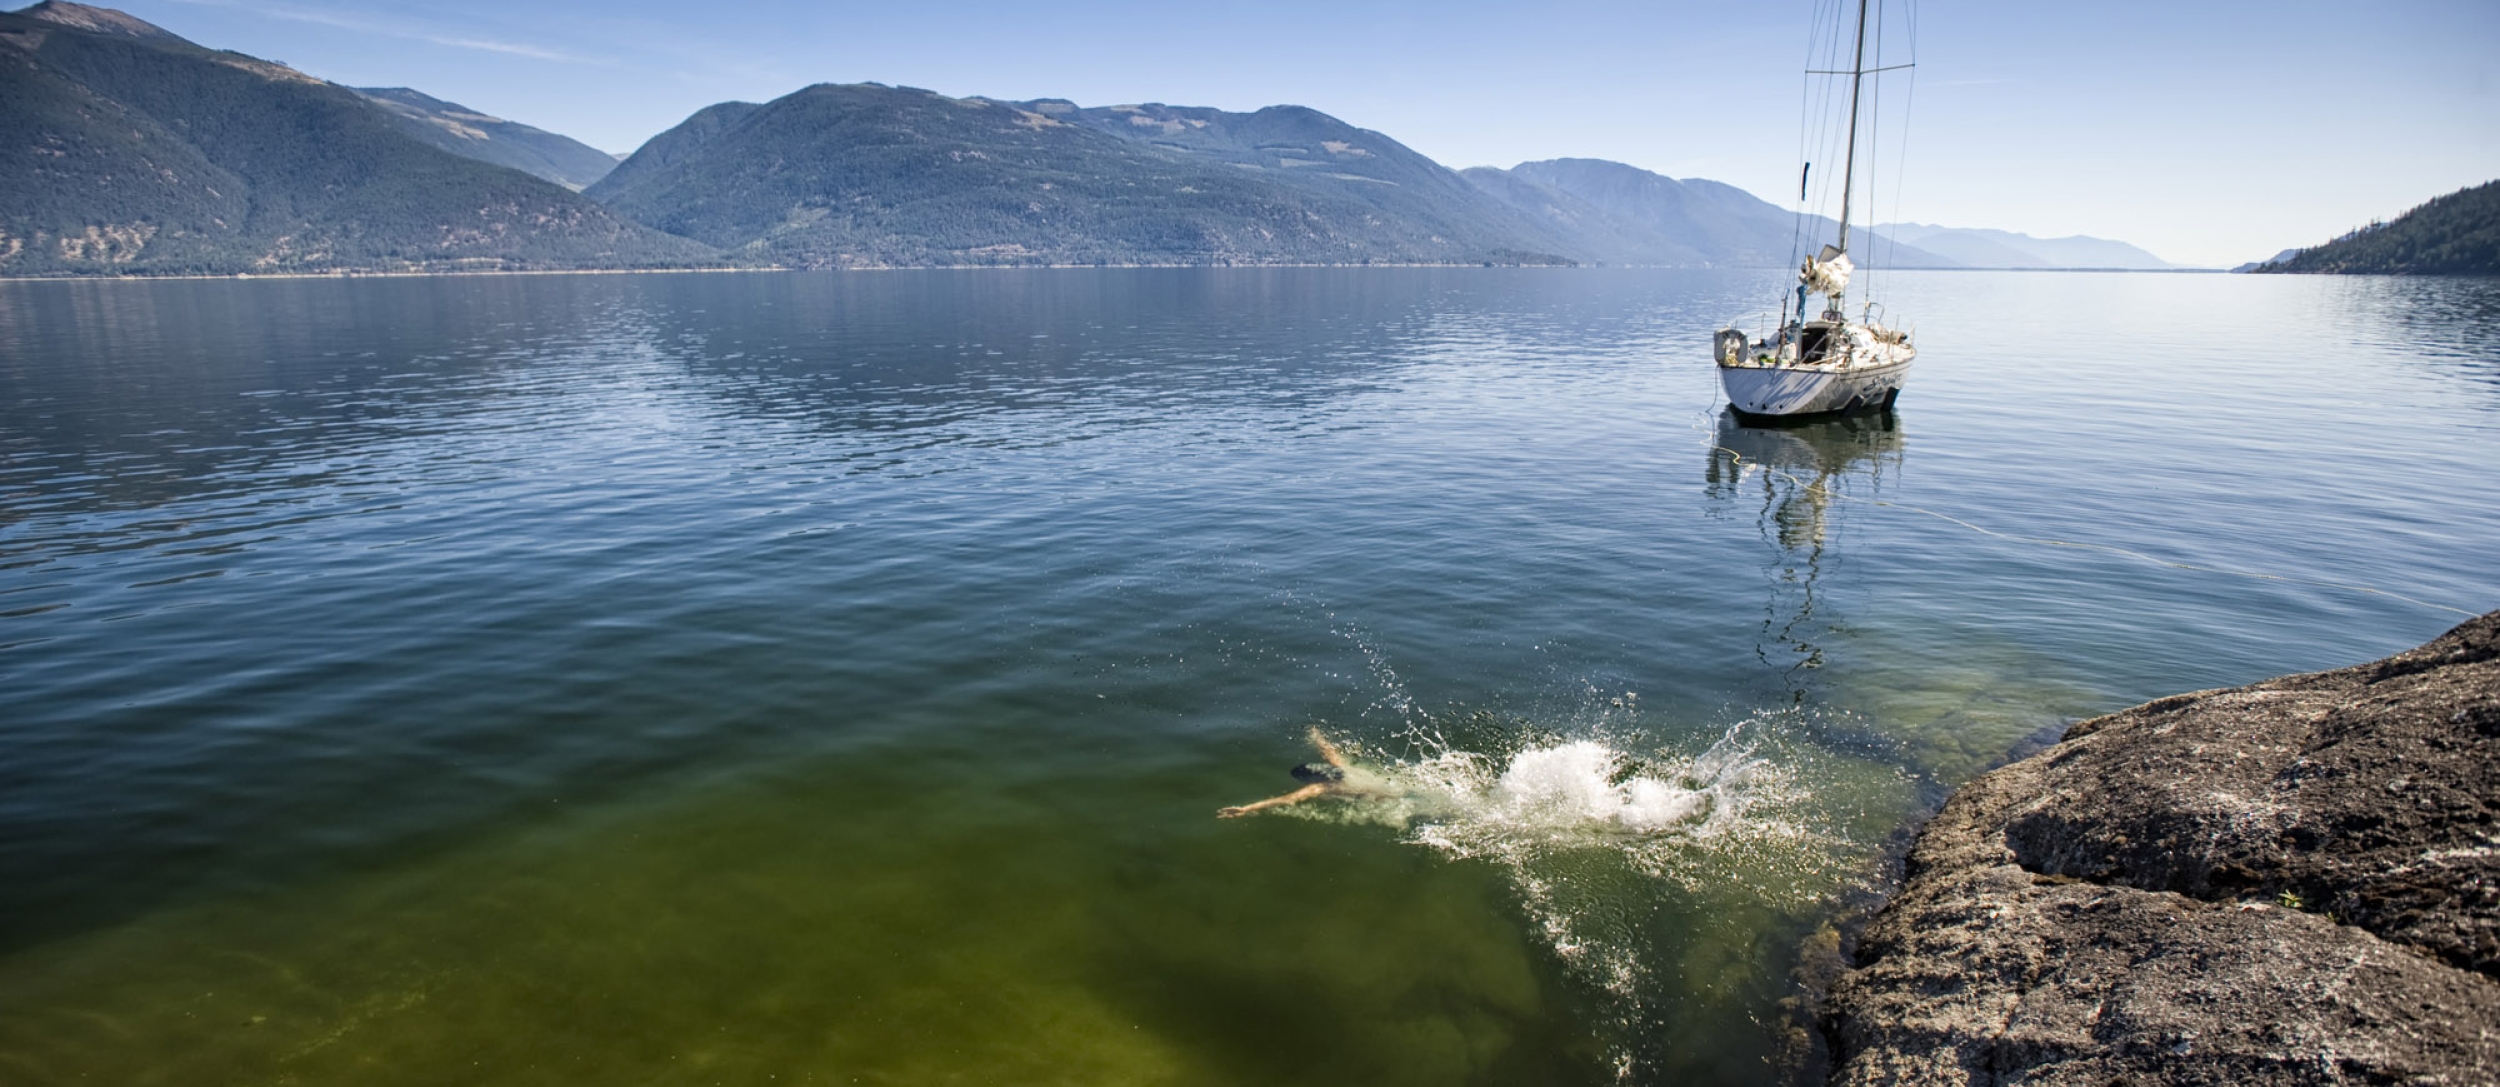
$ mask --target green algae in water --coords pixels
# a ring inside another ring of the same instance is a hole
[[[1309,825],[1218,826],[1198,795],[1182,798],[1188,833],[1138,840],[1133,808],[1083,801],[1100,790],[992,792],[927,784],[989,776],[889,751],[870,775],[855,765],[692,791],[650,807],[563,818],[553,827],[310,889],[185,910],[18,955],[0,981],[12,1014],[0,1028],[0,1053],[26,1082],[213,1083],[863,1082],[1172,1083],[1272,1082],[1324,1067],[1376,1082],[1586,1080],[1570,1054],[1588,1049],[1549,973],[1503,909],[1501,883],[1482,870],[1445,865],[1353,828],[1313,840]]]
[[[1327,1074],[1383,1083],[1596,1082],[1669,1067],[1735,1078],[1764,1072],[1762,1046],[1671,1047],[1663,1038],[1762,1033],[1753,1017],[1778,994],[1786,946],[1849,872],[1826,806],[1843,790],[1802,788],[1787,761],[1801,750],[1771,726],[1745,725],[1692,756],[1661,748],[1632,759],[1594,740],[1529,739],[1507,754],[1457,752],[1386,766],[1409,799],[1305,806],[1293,818],[1211,819],[1221,767],[1186,767],[1151,780],[1035,774],[968,741],[898,745],[546,818],[542,826],[308,887],[159,913],[141,922],[19,953],[0,980],[8,1004],[38,1011],[0,1023],[0,1053],[31,1082],[92,1078],[124,1083],[781,1082],[1255,1083]]]

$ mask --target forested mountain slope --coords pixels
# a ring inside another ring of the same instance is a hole
[[[629,267],[707,261],[706,247],[640,227],[551,182],[428,147],[405,132],[400,121],[353,91],[244,54],[205,49],[116,11],[49,2],[0,17],[0,270],[0,275],[76,272],[216,273],[397,269]]]
[[[605,176],[619,161],[612,155],[562,135],[495,117],[403,87],[354,89],[407,122],[408,131],[422,141],[455,154],[520,170],[578,191]]]
[[[2433,199],[2391,222],[2366,227],[2329,242],[2251,269],[2255,272],[2484,275],[2500,274],[2500,180]]]
[[[728,249],[747,259],[807,267],[977,264],[1490,262],[1562,263],[1541,234],[1476,196],[1454,175],[1387,139],[1290,107],[1245,115],[1220,152],[1112,134],[1100,117],[1062,103],[1011,103],[872,84],[812,86],[758,107],[732,102],[706,109],[639,150],[588,194],[645,224]],[[1181,133],[1230,129],[1166,118]]]

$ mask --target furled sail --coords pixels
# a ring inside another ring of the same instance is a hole
[[[1817,256],[1808,258],[1800,272],[1800,280],[1811,292],[1828,295],[1837,295],[1846,289],[1854,267],[1847,254],[1827,244]]]

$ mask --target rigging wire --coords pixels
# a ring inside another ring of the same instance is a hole
[[[1811,134],[1806,122],[1812,113],[1812,81],[1810,76],[1801,75],[1800,89],[1797,161],[1799,165],[1800,180],[1797,197],[1793,200],[1791,256],[1788,263],[1795,266],[1804,233],[1807,186],[1811,179],[1812,150]],[[1810,68],[1814,51],[1813,38],[1811,32],[1806,48],[1805,67]]]
[[[1837,105],[1843,99],[1836,78],[1826,76],[1820,80],[1821,97],[1816,116],[1820,127],[1818,142],[1824,160],[1828,163],[1835,160],[1835,156],[1845,157],[1846,125],[1839,120]],[[1831,0],[1827,45],[1822,63],[1826,71],[1836,70],[1841,61],[1849,35],[1845,32],[1848,0]],[[1827,168],[1815,196],[1815,207],[1830,207],[1834,172]],[[1840,173],[1845,179],[1847,172],[1845,164]]]
[[[1809,34],[1801,69],[1798,161],[1801,181],[1792,222],[1792,244],[1789,266],[1798,266],[1807,224],[1810,203],[1811,165],[1821,152],[1816,126],[1826,111],[1817,106],[1815,95],[1818,83],[1813,73],[1822,39],[1823,14],[1818,8],[1811,14]]]
[[[1810,207],[1827,206],[1831,189],[1833,143],[1837,135],[1833,121],[1835,82],[1828,78],[1817,79],[1811,72],[1805,78],[1814,81],[1819,97],[1814,106],[1812,116],[1806,119],[1813,127],[1813,144],[1818,156],[1827,164],[1818,183],[1814,185]],[[1822,53],[1820,63],[1827,68],[1839,62],[1842,35],[1841,24],[1846,0],[1830,0],[1828,20],[1817,17],[1814,38]],[[1816,63],[1810,54],[1809,69]]]
[[[1906,25],[1910,40],[1909,53],[1908,85],[1905,92],[1896,157],[1896,176],[1894,188],[1894,209],[1892,220],[1896,228],[1902,223],[1900,208],[1907,162],[1911,118],[1915,115],[1914,105],[1917,76],[1917,0],[1911,0],[1905,6]],[[1900,241],[1896,237],[1888,239],[1896,260]]]
[[[1863,303],[1870,307],[1875,301],[1880,261],[1876,252],[1878,235],[1875,229],[1876,187],[1878,172],[1871,166],[1880,145],[1881,101],[1882,79],[1879,75],[1873,82],[1867,144],[1870,161],[1866,231],[1869,237],[1867,266],[1862,271],[1865,288],[1861,296]],[[1877,0],[1874,10],[1876,68],[1883,68],[1883,33],[1885,8],[1881,0]],[[1871,316],[1871,307],[1860,312]]]
[[[1841,31],[1847,0],[1827,0],[1812,9],[1801,79],[1798,162],[1801,176],[1800,189],[1792,219],[1791,269],[1799,266],[1813,220],[1812,209],[1826,203],[1830,193],[1833,81],[1827,78],[1817,79],[1816,68],[1828,69],[1837,62],[1842,38]],[[1782,290],[1781,312],[1785,314],[1789,305],[1790,290]],[[1819,160],[1827,165],[1818,179],[1810,164]],[[1801,305],[1795,319],[1802,323],[1808,316]]]
[[[1836,193],[1832,163],[1849,157],[1847,104],[1855,103],[1836,78],[1862,65],[1852,46],[1854,38],[1849,0],[1821,0],[1812,9],[1800,98],[1799,148],[1796,161],[1800,174],[1800,189],[1792,219],[1790,266],[1797,266],[1812,242],[1809,229],[1819,217],[1814,209],[1832,206],[1835,201],[1854,203],[1846,190]],[[1882,73],[1902,67],[1910,68],[1909,100],[1903,101],[1898,131],[1892,218],[1898,226],[1906,168],[1909,106],[1915,101],[1917,16],[1915,0],[1900,6],[1910,54],[1907,65],[1889,64],[1886,37],[1892,6],[1879,0],[1873,10],[1873,54],[1865,146],[1870,163],[1880,160],[1883,134]],[[1868,239],[1859,278],[1866,302],[1876,302],[1878,284],[1889,285],[1891,267],[1902,244],[1897,237],[1874,230],[1880,205],[1878,168],[1870,164],[1866,206]],[[1826,165],[1819,173],[1811,167],[1818,160]],[[1850,171],[1840,170],[1845,181]]]
[[[1910,0],[1903,5],[1905,30],[1908,35],[1909,60],[1903,65],[1890,64],[1888,56],[1879,57],[1879,66],[1888,71],[1900,68],[1907,68],[1909,83],[1901,108],[1896,139],[1893,212],[1889,220],[1895,228],[1901,225],[1900,208],[1906,171],[1909,123],[1913,113],[1917,68],[1916,1]],[[1881,235],[1883,259],[1874,262],[1869,271],[1869,300],[1874,301],[1873,283],[1879,277],[1888,283],[1897,267],[1898,251],[1902,243],[1895,232]],[[1874,220],[1879,202],[1875,183],[1881,172],[1871,168],[1868,205],[1869,218]],[[1877,83],[1873,123],[1879,131],[1883,114],[1881,107],[1881,79]],[[1880,139],[1870,138],[1870,154],[1880,160]],[[1877,32],[1880,55],[1884,24],[1879,22]],[[1884,0],[1878,0],[1879,13]]]

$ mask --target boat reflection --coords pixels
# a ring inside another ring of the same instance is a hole
[[[1706,494],[1731,503],[1758,498],[1758,527],[1773,556],[1764,568],[1770,588],[1757,655],[1780,676],[1794,703],[1805,702],[1813,672],[1824,664],[1823,643],[1831,625],[1817,616],[1819,581],[1843,556],[1837,545],[1845,499],[1873,497],[1900,468],[1904,435],[1897,415],[1892,410],[1779,425],[1742,421],[1733,410],[1723,409],[1705,470]]]

